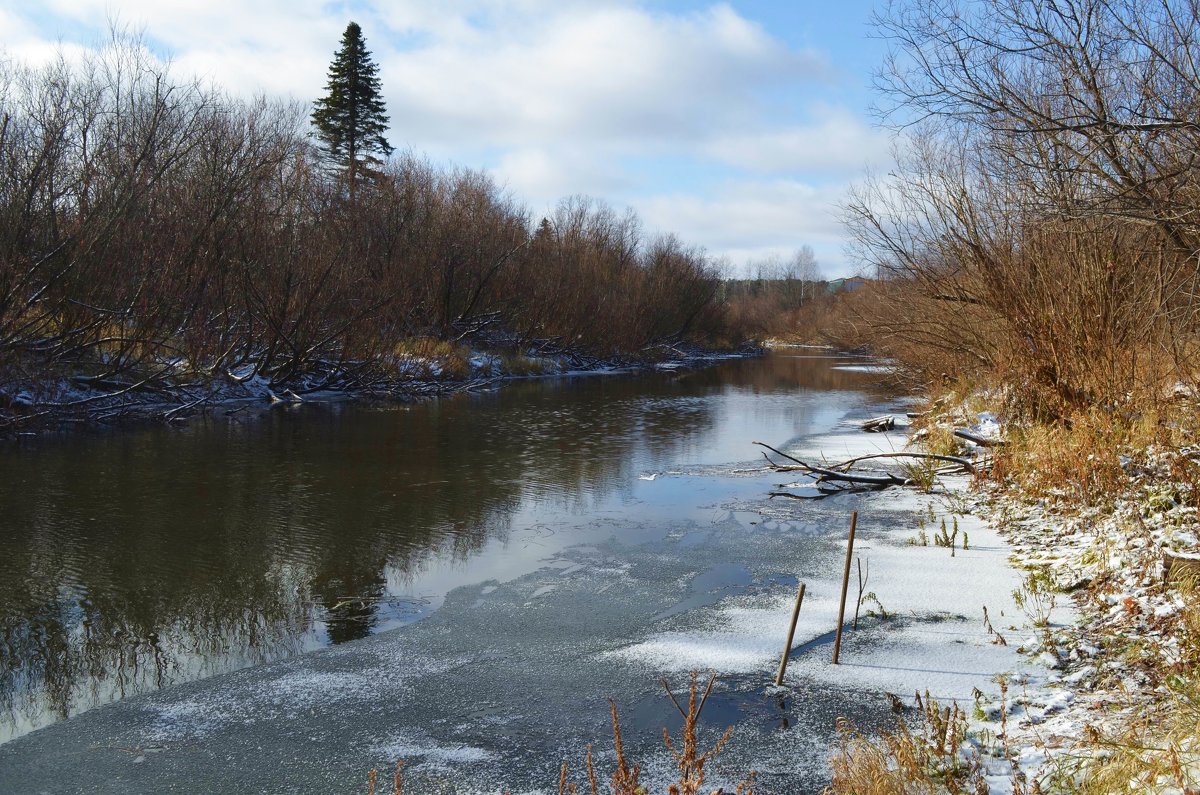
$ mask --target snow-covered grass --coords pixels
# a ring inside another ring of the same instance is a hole
[[[1187,557],[1200,548],[1196,462],[1188,441],[1194,410],[1138,417],[1131,424],[1093,414],[1077,418],[1071,427],[1037,426],[1009,430],[990,479],[959,493],[958,506],[982,518],[1010,544],[1011,565],[1025,574],[1013,597],[1026,617],[1026,631],[1012,633],[992,614],[994,633],[1045,673],[1035,678],[1006,677],[1002,694],[981,696],[964,726],[959,752],[962,772],[974,765],[991,792],[1190,793],[1200,791],[1200,596],[1194,578],[1166,576],[1164,551]],[[925,791],[956,791],[979,778],[951,779],[938,772],[947,762],[929,749],[927,725],[873,739],[847,729],[840,759],[837,792],[905,791],[911,783],[929,784]],[[970,412],[955,407],[923,422],[929,438],[945,438],[938,426],[969,426],[997,438],[997,417]],[[1074,614],[1065,624],[1054,612],[1069,604]]]
[[[1015,561],[1043,579],[1060,599],[1073,601],[1079,614],[1077,622],[1025,640],[1026,653],[1053,656],[1055,672],[1010,726],[1008,740],[1017,749],[1025,773],[1049,789],[1098,793],[1121,791],[1175,793],[1194,792],[1200,785],[1200,600],[1194,583],[1165,580],[1162,559],[1164,548],[1196,547],[1195,510],[1177,506],[1167,511],[1154,510],[1155,499],[1135,477],[1109,508],[1091,505],[1069,508],[1021,498],[1020,493],[993,493],[982,505],[1012,541]]]

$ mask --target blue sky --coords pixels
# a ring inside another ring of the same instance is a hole
[[[171,57],[176,75],[200,74],[238,94],[269,93],[308,101],[322,94],[326,69],[348,20],[359,22],[378,63],[392,125],[389,138],[398,149],[412,149],[438,161],[489,170],[537,215],[563,196],[582,193],[640,212],[648,231],[669,231],[729,261],[734,268],[811,245],[826,276],[845,276],[856,268],[844,253],[836,205],[868,168],[888,169],[888,136],[871,125],[869,82],[885,47],[867,34],[872,3],[860,0],[838,2],[566,0],[354,0],[255,0],[0,0],[0,46],[11,57],[34,62],[51,57],[57,47],[73,53],[104,40],[110,18],[142,30],[157,54]]]

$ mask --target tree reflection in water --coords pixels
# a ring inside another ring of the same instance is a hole
[[[402,622],[425,609],[388,585],[411,583],[438,562],[471,560],[490,541],[508,539],[514,514],[574,514],[629,491],[638,473],[684,461],[696,450],[723,458],[714,440],[726,418],[723,396],[863,389],[864,375],[832,369],[828,360],[773,356],[688,372],[514,383],[486,395],[462,395],[416,406],[309,406],[248,421],[216,419],[182,430],[143,428],[9,446],[0,458],[0,741],[93,706],[144,691],[364,637],[381,626]]]

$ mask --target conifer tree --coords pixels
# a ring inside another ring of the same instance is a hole
[[[380,162],[372,153],[388,156],[394,150],[383,135],[389,121],[382,98],[378,69],[366,47],[360,26],[351,20],[342,36],[341,45],[328,70],[327,94],[316,102],[311,119],[328,158],[345,172],[352,196],[359,176],[371,174],[370,164]]]

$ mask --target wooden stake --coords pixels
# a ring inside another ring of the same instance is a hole
[[[799,614],[805,593],[805,583],[801,582],[794,606],[786,642],[781,659],[775,684],[778,686],[782,685],[790,653]]]
[[[832,662],[838,664],[841,640],[844,622],[845,608],[855,535],[858,514],[855,510],[851,516],[848,547],[846,555],[838,618]]]
[[[868,561],[866,578],[864,577],[861,557],[856,558],[856,565],[858,581],[858,592],[854,617],[852,624],[852,630],[856,631],[859,618],[860,610],[866,585],[869,578],[869,559]]]

